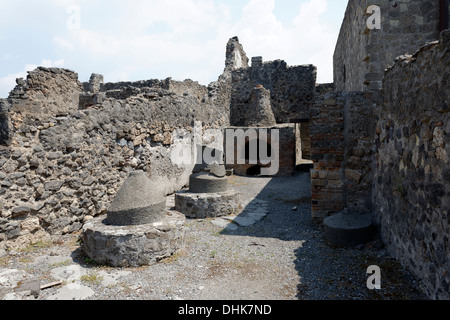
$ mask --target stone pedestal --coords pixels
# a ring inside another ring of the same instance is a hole
[[[175,194],[175,198],[176,210],[183,213],[187,217],[201,219],[211,217],[209,218],[231,215],[237,212],[239,208],[238,194],[233,191],[228,191],[216,193],[200,193],[184,192],[182,191]]]
[[[183,247],[185,232],[185,216],[178,212],[166,210],[166,198],[158,187],[141,171],[136,171],[131,174],[117,194],[108,211],[106,218],[102,217],[91,220],[82,227],[82,249],[87,256],[97,262],[115,267],[134,267],[152,264],[170,256]]]
[[[115,267],[136,267],[144,265],[149,265],[157,262],[172,255],[183,247],[185,232],[184,225],[186,220],[185,216],[177,212],[171,211],[161,221],[149,224],[130,226],[114,226],[105,224],[102,218],[98,218],[91,220],[84,225],[82,234],[83,250],[87,256],[98,263],[109,265]]]
[[[189,191],[180,191],[175,194],[175,209],[190,218],[195,218],[199,219],[211,217],[211,218],[229,215],[236,213],[239,206],[239,201],[238,194],[232,190],[229,190],[228,179],[224,166],[213,164],[205,168],[204,171],[196,172],[190,176],[190,184]]]
[[[335,215],[329,217],[324,220],[325,232],[325,239],[331,243],[339,247],[350,247],[369,242],[373,236],[373,223],[372,216],[368,214],[364,215],[352,213],[346,209]]]

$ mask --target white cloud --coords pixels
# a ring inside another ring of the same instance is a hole
[[[248,55],[253,56],[263,56],[264,60],[284,59],[289,65],[314,64],[318,69],[318,82],[333,82],[332,57],[339,30],[335,30],[321,17],[327,11],[327,0],[309,0],[299,5],[298,12],[291,25],[284,25],[277,20],[273,12],[275,0],[252,0],[244,9],[242,19],[233,29],[238,35]]]
[[[49,62],[54,66],[64,65],[80,74],[81,80],[87,81],[91,72],[103,73],[106,81],[138,80],[171,76],[178,81],[188,77],[205,85],[217,79],[224,67],[225,47],[229,37],[238,36],[248,56],[263,56],[264,60],[284,59],[289,65],[312,64],[318,66],[318,82],[332,82],[332,57],[339,30],[324,19],[331,0],[314,0],[288,1],[292,10],[291,21],[281,20],[275,15],[277,0],[218,1],[214,0],[131,0],[127,1],[109,0],[107,7],[100,0],[45,0],[45,5],[38,5],[30,1],[23,15],[24,24],[31,22],[52,32],[42,33],[46,41],[38,41],[49,47],[38,49],[48,56],[65,56],[65,62],[57,61]],[[0,79],[0,93],[13,88],[16,75],[26,76],[26,70],[17,73],[10,69],[9,74]],[[75,4],[80,8],[80,28],[67,28],[66,20],[71,18],[66,9]],[[33,21],[36,10],[52,13],[47,22]],[[5,30],[11,19],[0,23]],[[20,61],[28,61],[22,49]],[[13,15],[5,12],[0,17],[8,18]],[[14,34],[15,29],[10,29],[9,33]]]

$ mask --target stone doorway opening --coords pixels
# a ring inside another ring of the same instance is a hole
[[[261,174],[261,170],[262,166],[258,165],[251,167],[247,169],[246,174],[248,176],[257,176]]]
[[[271,158],[273,152],[272,147],[270,143],[266,141],[262,141],[259,139],[257,140],[247,141],[245,145],[245,151],[244,149],[245,158],[246,162],[252,161],[256,161],[254,155],[249,154],[251,153],[250,147],[252,144],[257,146],[256,151],[257,149],[257,156],[256,160],[259,165],[261,161],[261,155],[264,157]],[[266,150],[261,149],[261,143],[263,146],[265,142],[266,144]]]
[[[270,142],[264,141],[259,139],[257,140],[247,141],[245,145],[244,152],[247,167],[246,172],[247,176],[261,176],[261,169],[265,167],[270,167],[271,163],[266,164],[261,162],[261,158],[271,158],[274,152]],[[255,145],[257,153],[256,159],[254,154],[250,153],[255,151],[250,149],[253,143],[253,149]],[[267,148],[261,148],[261,144],[263,147],[265,143]]]

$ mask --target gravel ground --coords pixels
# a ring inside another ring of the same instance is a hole
[[[268,201],[269,215],[248,228],[240,227],[236,230],[225,230],[212,224],[211,219],[187,220],[187,228],[185,248],[173,256],[154,265],[136,268],[113,268],[97,265],[85,257],[80,248],[77,235],[66,235],[51,244],[40,244],[21,251],[0,254],[0,270],[11,269],[23,270],[39,280],[42,285],[61,280],[60,285],[41,290],[37,300],[58,299],[58,295],[69,285],[83,287],[86,300],[290,300],[423,300],[427,298],[419,291],[420,284],[393,259],[388,256],[380,241],[376,240],[354,249],[341,249],[332,247],[323,240],[323,229],[311,221],[310,208],[309,172],[297,172],[295,176],[283,178],[244,177],[232,176],[230,182],[234,189],[240,193],[241,199],[251,203],[256,199]],[[369,290],[366,285],[369,276],[366,272],[369,265],[378,265],[381,269],[381,290]]]

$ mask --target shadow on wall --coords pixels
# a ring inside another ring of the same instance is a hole
[[[5,146],[10,144],[11,142],[11,127],[10,118],[8,113],[10,106],[8,102],[4,99],[0,99],[0,145],[4,145]]]
[[[0,145],[8,145],[10,142],[9,123],[9,118],[7,114],[7,113],[0,112]]]

